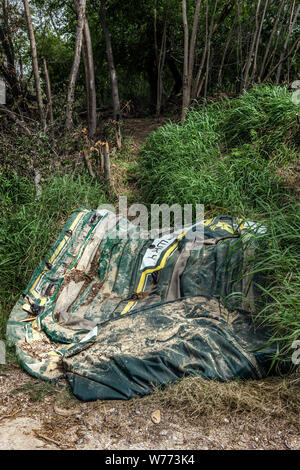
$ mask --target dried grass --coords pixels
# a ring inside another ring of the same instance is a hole
[[[142,400],[143,404],[156,408],[161,408],[172,410],[181,415],[190,422],[194,424],[201,419],[202,424],[209,427],[216,426],[226,418],[243,417],[251,419],[257,418],[266,423],[277,418],[284,420],[287,424],[300,429],[300,418],[299,414],[300,404],[300,379],[298,374],[286,378],[276,377],[270,377],[263,380],[233,381],[224,383],[192,377],[171,385],[162,390],[157,390],[153,395],[146,397]],[[136,399],[131,404],[136,403]]]

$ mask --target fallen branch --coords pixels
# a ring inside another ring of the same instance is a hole
[[[14,112],[8,109],[4,106],[0,104],[0,111],[3,111],[9,117],[23,130],[26,135],[35,139],[36,139],[36,141],[40,146],[44,147],[45,143],[40,140],[36,135],[31,132],[29,128],[25,125],[23,121],[20,120]],[[59,157],[57,153],[51,145],[47,142],[47,144],[50,150],[54,153],[56,157]]]
[[[53,444],[61,448],[68,448],[68,447],[61,443],[49,437],[39,433],[36,431],[34,431],[35,436],[39,439],[45,440],[45,441]]]
[[[0,417],[0,421],[5,420],[3,419],[11,418],[13,417],[21,411],[19,408],[18,410],[10,414],[4,415]]]
[[[26,126],[23,121],[19,120],[14,112],[13,112],[2,105],[0,105],[0,111],[1,111],[8,115],[8,117],[12,119],[25,133],[28,136],[32,136],[31,132],[30,131]]]

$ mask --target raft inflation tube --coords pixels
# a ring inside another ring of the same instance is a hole
[[[127,399],[152,393],[155,387],[163,387],[186,376],[195,376],[222,381],[227,381],[238,377],[242,379],[258,379],[267,375],[274,350],[266,344],[270,333],[265,329],[254,327],[250,312],[256,298],[251,280],[240,279],[249,248],[249,238],[254,229],[254,224],[248,225],[239,220],[225,216],[199,222],[188,229],[161,235],[156,239],[145,239],[138,235],[138,227],[106,210],[98,211],[80,209],[71,216],[53,247],[34,273],[28,286],[12,310],[7,327],[7,341],[16,347],[17,354],[24,369],[39,379],[58,381],[66,377],[76,397],[83,400],[110,399]],[[196,240],[198,233],[201,240],[191,248],[191,230]],[[127,237],[120,236],[125,222]]]

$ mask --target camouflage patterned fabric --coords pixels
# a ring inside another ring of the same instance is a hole
[[[187,375],[192,375],[225,381],[235,378],[261,378],[267,374],[273,350],[265,346],[269,332],[253,327],[249,311],[254,305],[255,296],[251,280],[239,277],[245,258],[253,249],[250,236],[255,226],[226,216],[200,222],[188,230],[161,235],[158,239],[151,240],[140,237],[139,229],[125,219],[106,210],[98,211],[81,209],[71,216],[57,241],[35,272],[27,288],[11,312],[7,327],[7,341],[14,345],[23,366],[30,374],[45,380],[56,380],[67,377],[75,395],[83,400],[110,399],[126,399],[151,393],[155,386],[164,386]],[[126,228],[129,234],[127,238],[120,236]]]

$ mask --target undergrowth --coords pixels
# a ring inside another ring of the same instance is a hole
[[[288,197],[284,181],[278,174],[278,167],[287,168],[296,160],[300,142],[299,127],[296,116],[297,106],[293,104],[289,93],[285,88],[267,86],[254,88],[240,97],[220,103],[213,103],[200,110],[194,109],[189,112],[184,125],[170,123],[161,127],[150,135],[143,146],[140,162],[141,183],[146,203],[168,204],[201,203],[205,205],[206,210],[213,210],[218,207],[234,214],[243,215],[256,208],[258,199],[263,198],[272,205],[280,205],[283,198]]]
[[[273,339],[279,340],[282,346],[276,358],[282,358],[285,351],[294,352],[290,347],[295,339],[300,339],[300,249],[299,180],[297,176],[299,160],[300,129],[296,115],[300,108],[291,100],[291,94],[286,88],[267,85],[254,87],[237,98],[210,104],[203,108],[195,108],[189,112],[183,125],[170,123],[158,129],[149,136],[142,149],[140,160],[140,183],[146,203],[167,204],[204,204],[206,216],[226,214],[245,217],[251,220],[261,220],[267,228],[266,233],[256,234],[258,249],[249,269],[253,272],[263,273],[264,286],[260,286],[264,306],[258,314],[259,318],[273,328]]]

